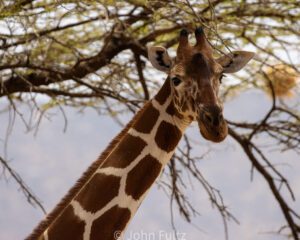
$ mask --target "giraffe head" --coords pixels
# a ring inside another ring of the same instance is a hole
[[[252,52],[236,51],[230,53],[217,59],[213,58],[213,52],[211,47],[205,36],[204,30],[200,27],[195,30],[196,45],[190,46],[188,39],[188,31],[184,29],[180,32],[179,43],[177,51],[177,56],[173,59],[170,58],[165,48],[160,46],[153,46],[148,48],[148,56],[150,61],[155,68],[168,74],[168,81],[170,81],[172,98],[174,106],[181,115],[186,118],[197,121],[199,126],[200,132],[203,137],[214,142],[220,142],[226,138],[228,131],[227,124],[223,116],[223,105],[218,96],[219,88],[223,74],[236,72],[243,68],[254,55]]]

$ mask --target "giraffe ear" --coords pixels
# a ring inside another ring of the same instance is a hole
[[[148,49],[148,58],[154,67],[159,70],[164,72],[168,73],[171,67],[172,63],[172,61],[168,54],[167,50],[164,47],[160,46],[149,46]]]
[[[234,51],[229,54],[225,56],[223,56],[217,59],[217,62],[223,66],[223,72],[226,73],[234,73],[242,69],[255,55],[256,54],[252,52],[242,51]]]

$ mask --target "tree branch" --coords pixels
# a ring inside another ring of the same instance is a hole
[[[299,230],[299,226],[295,223],[293,218],[291,214],[290,208],[278,190],[275,184],[274,180],[267,170],[262,166],[254,155],[251,149],[252,148],[250,143],[247,139],[243,138],[238,134],[231,128],[229,128],[229,132],[230,136],[238,142],[242,148],[257,171],[264,177],[268,184],[281,209],[284,216],[288,224],[292,234],[294,240],[298,240],[299,234],[298,236]]]
[[[41,209],[44,214],[46,214],[46,210],[45,209],[40,201],[30,189],[18,173],[10,167],[7,161],[5,160],[0,156],[0,161],[5,171],[6,169],[19,186],[25,196],[27,200],[31,205],[35,207],[36,205]]]

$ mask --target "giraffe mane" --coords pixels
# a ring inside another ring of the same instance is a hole
[[[127,124],[119,134],[111,141],[107,147],[101,154],[96,161],[93,162],[77,181],[75,185],[72,186],[68,192],[60,201],[49,214],[47,214],[46,218],[40,222],[32,232],[25,240],[33,240],[38,239],[41,235],[50,225],[61,213],[71,200],[73,199],[88,180],[103,163],[110,153],[117,145],[128,131],[135,121],[137,121],[148,105],[148,101],[138,112]]]

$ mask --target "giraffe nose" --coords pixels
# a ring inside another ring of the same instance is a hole
[[[221,110],[220,109],[220,108],[213,107],[206,110],[203,117],[205,121],[210,125],[214,127],[218,127],[223,120],[223,115]]]

